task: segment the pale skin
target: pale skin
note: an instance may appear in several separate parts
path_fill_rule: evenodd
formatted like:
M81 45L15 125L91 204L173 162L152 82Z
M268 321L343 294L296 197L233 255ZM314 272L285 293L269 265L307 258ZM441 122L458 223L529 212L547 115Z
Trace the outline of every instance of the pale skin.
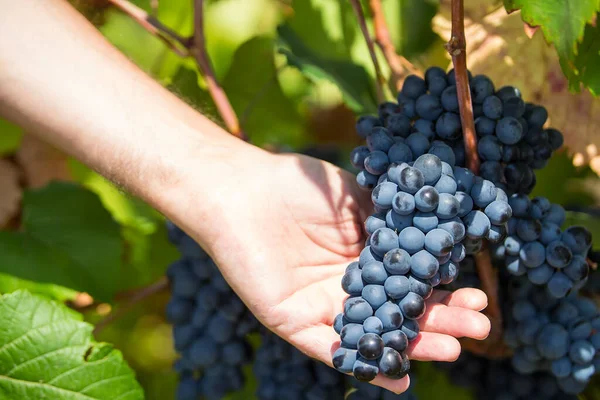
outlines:
M80 15L63 0L0 0L0 115L19 124L32 133L84 162L153 206L195 238L215 260L229 283L262 323L307 354L330 365L332 352L339 347L339 337L331 327L334 318L341 310L345 294L339 285L346 265L357 258L365 239L362 223L370 211L370 196L357 188L353 175L323 161L295 154L274 155L233 137L148 77L112 46ZM487 306L486 294L476 289L463 289L452 293L437 290L427 302L427 314L419 321L421 333L408 350L410 359L452 361L459 356L461 348L457 337L484 339L490 331L490 322L480 311ZM408 389L409 377L395 381L378 376L373 383L399 393Z

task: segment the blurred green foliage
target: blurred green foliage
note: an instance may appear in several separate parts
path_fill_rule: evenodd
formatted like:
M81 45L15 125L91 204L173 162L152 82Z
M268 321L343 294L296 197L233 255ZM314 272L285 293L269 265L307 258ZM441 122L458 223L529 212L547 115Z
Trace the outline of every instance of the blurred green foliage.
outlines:
M374 69L362 34L347 0L212 0L206 2L205 25L207 49L216 73L252 143L271 148L297 149L318 143L332 143L341 149L343 158L356 139L352 128L354 115L375 110ZM96 249L114 261L113 270L104 270L104 279L112 280L104 292L48 277L47 283L41 284L0 273L0 292L11 292L21 287L62 301L76 297L73 288L88 290L114 306L113 292L149 285L163 275L168 264L177 258L177 252L167 241L163 216L139 200L128 195L79 162L71 159L69 166L75 182L95 195L95 212L104 213L104 223L111 226L114 250ZM173 398L176 380L172 365L176 357L171 340L171 328L162 315L168 296L164 293L139 304L100 332L98 339L114 343L135 370L149 400L167 400ZM109 8L98 9L96 16L88 7L85 14L94 21L104 36L136 64L189 104L214 120L221 123L201 73L192 58L181 58L120 11ZM419 66L430 60L445 67L448 61L441 45L443 41L431 30L431 20L437 12L438 2L427 0L382 1L392 40L400 53ZM533 195L543 195L560 204L591 205L597 203L596 195L589 190L589 180L598 178L588 169L576 169L566 153L560 153L537 176L539 182ZM469 393L451 386L445 377L428 364L420 364L415 382L417 393L425 400L440 398L460 400L469 399ZM161 0L155 14L158 19L184 37L192 35L192 2L188 0ZM19 128L0 119L0 155L10 155L18 148L22 134ZM94 324L105 317L106 307L92 307L85 318ZM20 273L19 260L6 261L0 272L12 271L22 278L34 278ZM252 399L254 381L250 378L247 390L232 398ZM134 4L152 13L149 0L133 0ZM390 73L380 52L377 53L385 75ZM90 231L99 227L85 215L80 218L90 224ZM586 224L597 226L596 220L586 219ZM60 234L69 233L60 227L54 227ZM18 235L13 232L0 232L5 235Z

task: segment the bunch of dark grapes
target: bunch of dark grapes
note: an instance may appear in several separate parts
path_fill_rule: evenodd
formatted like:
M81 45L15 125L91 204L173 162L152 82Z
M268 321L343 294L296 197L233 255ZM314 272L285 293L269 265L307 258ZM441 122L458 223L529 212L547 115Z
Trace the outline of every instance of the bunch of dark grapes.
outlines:
M254 374L258 382L257 399L262 400L343 400L346 392L346 377L333 369L320 362L310 358L288 343L274 334L266 330L261 335L261 344L256 354L253 368Z
M461 210L461 202L455 195L458 186L452 166L440 160L435 154L423 154L411 166L406 163L391 166L372 193L372 199L378 213L369 217L365 223L366 231L370 234L367 245L361 253L358 261L349 265L342 280L342 288L351 296L344 302L344 312L336 317L334 328L340 335L341 347L334 353L333 364L338 370L345 373L352 372L359 381L370 381L379 373L394 379L400 379L409 372L410 362L404 353L409 341L415 339L418 332L417 320L425 314L425 300L431 295L433 288L441 283L450 284L458 274L459 263L465 256L465 250L461 242L465 235L466 228L458 216ZM473 205L463 215L469 215Z
M589 266L586 258L592 244L592 235L586 228L579 226L572 226L562 231L560 227L565 219L565 210L559 205L550 203L548 199L541 197L537 197L531 200L524 194L515 194L508 199L515 216L508 223L508 235L502 243L492 250L494 257L502 259L507 269L512 275L519 276L526 275L531 282L537 285L545 285L552 296L556 298L565 297L573 288L578 289L584 284L589 272Z
M522 374L530 374L541 371L549 373L557 379L558 385L565 393L577 394L583 391L600 366L600 355L597 351L600 347L600 314L594 302L574 294L562 299L553 298L545 289L533 285L526 281L513 281L512 290L513 303L508 326L505 332L505 342L515 350L512 359L513 367Z
M397 98L398 102L388 102L380 104L377 116L364 116L359 118L356 128L359 135L366 139L366 145L357 147L351 154L351 163L362 171L357 175L357 182L362 187L372 189L390 164L409 163L425 153L434 154L451 165L465 166L465 154L454 71L447 73L438 66L427 69L424 79L413 75L407 77ZM482 162L480 174L485 179L504 189L509 194L531 192L536 182L533 169L543 168L552 155L563 143L562 134L555 129L543 129L548 116L544 107L524 102L518 89L508 86L496 90L491 80L483 74L473 77L469 73L476 132L479 140L478 155Z
M229 286L214 263L195 241L172 223L168 223L169 238L177 247L181 253L181 259L170 265L167 274L171 286L172 296L166 308L167 319L173 324L173 336L175 348L181 356L175 367L180 374L180 381L177 391L177 400L222 399L227 394L241 389L244 384L243 367L252 361L252 348L246 337L249 333L257 331L259 323Z

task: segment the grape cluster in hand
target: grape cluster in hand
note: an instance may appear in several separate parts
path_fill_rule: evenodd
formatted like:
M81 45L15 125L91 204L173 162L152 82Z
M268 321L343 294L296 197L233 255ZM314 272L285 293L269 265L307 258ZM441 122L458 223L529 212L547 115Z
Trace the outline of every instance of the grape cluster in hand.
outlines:
M377 213L366 219L365 228L370 235L358 261L348 265L342 281L342 288L351 296L344 302L344 312L336 317L334 328L340 335L342 345L333 355L333 364L340 372L351 373L360 381L371 381L379 373L394 379L400 379L409 372L410 363L405 354L408 343L418 336L418 320L425 312L425 301L431 294L434 287L440 284L450 284L457 276L460 263L467 252L462 244L469 226L479 228L479 219L466 227L462 220L468 221L474 206L473 201L467 208L457 196L459 188L475 194L476 199L485 199L484 207L497 200L497 191L489 181L494 195L490 201L478 191L471 188L483 185L471 175L468 183L463 170L454 170L451 165L432 154L422 154L410 165L406 163L390 166L386 173L380 176L379 183L372 192L372 199ZM455 176L457 171L462 174L459 181ZM478 232L484 237L488 232Z

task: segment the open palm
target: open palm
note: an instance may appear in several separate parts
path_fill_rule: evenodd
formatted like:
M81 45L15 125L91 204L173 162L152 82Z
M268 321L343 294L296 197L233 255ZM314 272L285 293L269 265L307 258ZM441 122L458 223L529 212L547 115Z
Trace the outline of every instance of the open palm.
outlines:
M231 285L263 324L310 356L331 365L331 355L339 346L339 337L332 328L333 319L342 309L343 301L347 295L341 288L341 279L347 265L356 259L363 247L366 237L362 227L365 218L371 210L369 194L358 189L353 175L323 161L299 155L269 156L269 162L264 165L264 176L255 176L253 180L236 186L237 198L225 193L235 204L224 205L228 215L219 222L219 233L210 250ZM456 337L486 338L490 328L489 320L480 312L487 304L487 299L483 292L475 289L463 289L456 292L435 291L427 302L427 312L419 322L422 334L408 348L409 358L420 360L454 361L460 353L460 345ZM396 382L379 375L373 383L397 392L406 390L409 383L408 377ZM235 237L223 238L229 232L236 232ZM263 186L257 186L256 182L269 182Z

